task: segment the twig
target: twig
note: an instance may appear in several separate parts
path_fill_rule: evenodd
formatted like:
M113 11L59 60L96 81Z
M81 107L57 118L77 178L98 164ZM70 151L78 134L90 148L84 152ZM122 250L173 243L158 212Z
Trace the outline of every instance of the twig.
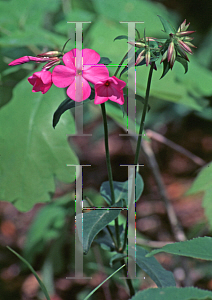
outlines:
M167 213L174 236L176 241L185 241L186 237L178 221L174 210L168 198L161 176L159 169L159 167L149 142L143 140L142 143L142 149L146 158L147 158L149 164L154 177L159 190L159 192L163 201L164 202L166 207Z
M149 142L143 140L141 146L146 157L148 161L154 177L160 193L161 197L164 202L169 220L175 240L179 242L187 240L186 236L179 223L173 207L168 198L166 191L160 172L159 167L156 160L153 152ZM189 276L189 267L188 262L186 258L182 257L181 259L186 276L185 277L185 286L190 286L192 285L192 281L190 277Z
M206 162L202 159L189 151L181 146L168 139L162 135L158 133L151 130L146 130L146 133L148 137L166 145L184 155L190 159L195 163L200 166L202 166L206 164Z
M172 241L167 242L161 241L151 241L140 238L136 238L136 245L144 246L152 248L162 248L164 246L168 244L174 243L173 241L171 242ZM134 239L129 238L130 242L134 243Z

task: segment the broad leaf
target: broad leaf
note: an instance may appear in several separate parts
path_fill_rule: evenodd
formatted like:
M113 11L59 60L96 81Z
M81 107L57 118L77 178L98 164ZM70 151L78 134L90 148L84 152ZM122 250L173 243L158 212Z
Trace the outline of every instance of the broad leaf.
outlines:
M54 111L64 94L63 90L52 86L50 90L43 96L40 92L32 94L31 87L25 78L15 88L13 92L13 99L0 110L0 121L1 125L0 132L0 158L1 162L0 167L0 196L1 200L8 201L14 204L16 208L22 211L30 210L36 203L50 201L51 197L55 190L55 180L71 183L75 180L75 168L65 166L68 164L78 165L78 159L70 147L67 140L67 134L74 133L75 126L71 113L64 116L56 130L52 128L51 122Z
M187 191L186 195L188 195L203 191L205 191L211 188L212 178L212 161L211 163L206 165L201 171L198 175L197 177L194 181L191 188Z
M108 209L105 209L93 210L89 212L85 213L83 213L83 232L81 231L82 225L82 214L78 214L76 217L76 221L78 232L79 238L81 242L83 245L83 253L86 254L88 252L92 242L97 234L106 226L112 221L117 218L119 214L121 211L121 209L110 209L108 206ZM112 208L115 207L122 207L123 203L122 199L119 202L112 206ZM82 237L83 235L83 239L82 241Z
M148 258L147 259L146 254L148 254L148 251L139 246L136 246L136 263L142 270L146 272L157 285L159 287L163 287L174 286L176 285L174 277L172 273L172 272L165 270L154 257Z
M161 248L152 251L148 254L145 256L149 257L161 252L164 252L177 255L191 257L199 259L210 260L211 262L212 258L212 251L211 253L212 245L212 237L208 237L204 236L206 237L201 237L195 238L191 240L181 242L177 242L172 244L168 244Z
M114 191L115 196L115 200L117 203L120 199L124 199L127 205L128 203L128 181L122 182L113 181ZM100 188L100 193L104 198L109 205L111 205L112 202L111 197L111 192L110 188L109 181L105 182L103 182ZM136 201L139 199L143 191L144 185L143 180L140 174L138 173L136 173L136 185L135 183L136 189Z
M205 210L205 215L206 215L209 222L210 228L212 228L212 180L212 161L211 163L205 166L200 172L194 181L191 187L187 192L186 195L188 195L200 192L204 192L203 202L203 206Z
M153 288L147 289L139 292L134 296L129 300L171 300L169 299L178 300L212 300L212 292L210 291L200 289L192 287L176 288L178 287L167 287L163 288L156 288L158 289Z

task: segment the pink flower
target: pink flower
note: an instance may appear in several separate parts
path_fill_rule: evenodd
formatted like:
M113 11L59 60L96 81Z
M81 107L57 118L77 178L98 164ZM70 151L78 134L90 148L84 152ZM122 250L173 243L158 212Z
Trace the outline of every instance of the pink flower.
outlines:
M37 57L29 56L26 56L19 58L15 60L8 64L11 66L22 64L26 63L30 61L34 61L38 63L43 62L49 61L49 58L47 57Z
M109 100L116 102L119 104L123 105L124 103L123 88L125 87L126 83L123 81L119 79L114 76L113 76L102 80L95 84L95 97L94 104L101 104Z
M95 51L91 49L84 49L81 51L78 49L72 49L63 56L63 61L66 66L56 66L53 71L52 78L53 82L57 87L62 88L68 87L67 91L67 95L72 99L78 102L82 101L88 98L91 92L91 88L88 81L94 84L101 80L109 77L109 72L107 68L102 64L97 65L100 59L100 55Z
M43 95L44 94L49 90L52 84L52 75L50 71L42 70L44 71L35 72L32 76L28 78L29 83L33 85L32 93L33 92L37 92L41 91Z

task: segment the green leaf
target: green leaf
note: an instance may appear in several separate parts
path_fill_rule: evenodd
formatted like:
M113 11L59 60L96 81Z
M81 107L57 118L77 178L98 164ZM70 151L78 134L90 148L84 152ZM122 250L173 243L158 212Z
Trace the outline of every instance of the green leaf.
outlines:
M108 280L114 275L118 272L120 271L118 270L120 270L126 265L123 265L115 271L101 283L93 290L92 290L86 298L83 299L86 300L90 298L90 296L92 296L96 290L100 287Z
M27 265L27 266L36 278L39 284L41 289L46 297L47 300L51 300L46 288L44 284L39 277L31 265L21 256L15 251L8 246L6 247L19 258L23 263Z
M128 36L124 35L119 35L121 36L116 36L118 37L114 38L114 42L116 40L127 39L128 41Z
M205 191L211 188L212 176L212 162L208 164L201 170L201 171L198 175L196 179L194 181L191 188L186 192L186 195L190 195L195 193Z
M109 64L113 62L108 58L106 57L101 57L101 58L98 64L110 65Z
M163 61L163 72L161 77L159 78L161 79L167 74L170 69L171 69L168 61L167 60L167 59Z
M121 253L117 253L113 256L112 256L109 263L111 267L112 268L115 263L120 261L124 258L127 257L127 254Z
M70 114L63 117L56 130L53 129L51 124L52 116L61 99L64 95L64 91L54 86L45 94L31 92L31 86L26 79L17 84L13 91L13 99L0 110L0 121L1 125L0 132L0 161L0 198L4 201L8 201L12 203L21 211L26 211L31 209L36 203L43 202L49 202L55 190L55 180L70 183L75 180L75 168L65 166L68 164L78 165L78 159L70 147L67 140L67 134L73 134L75 129L73 117Z
M110 209L108 206L108 209L97 210L93 210L89 212L85 213L83 213L83 244L82 241L82 232L80 232L81 228L82 216L82 214L78 214L76 217L76 222L78 230L79 238L81 242L83 245L83 253L86 254L88 253L90 246L96 235L112 221L117 218L119 214L121 211L121 209ZM113 207L122 207L123 203L122 199L119 202L112 206Z
M208 237L204 236L206 237L201 237L195 238L191 240L181 242L177 242L172 244L168 244L161 248L152 251L148 254L145 256L149 257L161 252L164 252L177 255L191 257L199 259L210 260L211 262L212 258L212 251L211 253L212 245L212 237Z
M111 237L111 236L108 231L107 228L103 228L98 234L95 239L95 242L101 245L103 249L107 248L107 250L112 251L116 250L115 249L115 245ZM124 235L124 230L123 225L122 223L120 226L119 224L119 230L120 238L123 233ZM115 230L115 226L109 225L108 226L115 237L116 233Z
M129 300L168 300L172 299L177 300L206 300L211 300L212 298L212 292L210 291L200 289L192 287L176 288L178 287L167 287L163 288L156 288L158 289L152 288L148 289L139 292Z
M183 74L186 74L188 70L188 64L187 60L181 57L177 56L176 58L176 62L177 61L184 67L185 73Z
M165 270L154 257L148 258L146 256L149 252L141 247L140 246L136 246L136 264L144 271L149 275L152 280L156 283L158 287L163 287L174 286L176 285L174 277L172 273L172 272Z
M175 31L171 24L169 23L171 22L169 22L162 17L158 15L158 17L159 17L162 24L164 28L164 30L167 34L174 33L175 33Z
M114 191L115 196L115 200L117 203L120 199L124 199L127 205L128 203L128 181L122 182L113 181ZM111 192L110 188L109 181L105 182L103 182L100 188L100 193L104 198L109 205L111 205L112 202L111 197ZM143 191L144 185L143 180L140 174L138 173L136 173L136 201L139 199Z
M212 162L211 162L202 169L194 181L191 187L186 193L186 195L189 195L194 194L200 192L204 192L203 203L205 214L209 222L210 228L212 228L212 189L211 185L212 179Z

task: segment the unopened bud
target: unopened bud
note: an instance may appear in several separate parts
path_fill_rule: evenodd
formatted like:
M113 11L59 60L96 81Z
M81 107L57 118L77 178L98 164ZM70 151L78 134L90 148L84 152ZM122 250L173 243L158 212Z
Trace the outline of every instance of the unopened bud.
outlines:
M62 53L58 51L50 51L36 55L39 57L57 57L62 55Z

